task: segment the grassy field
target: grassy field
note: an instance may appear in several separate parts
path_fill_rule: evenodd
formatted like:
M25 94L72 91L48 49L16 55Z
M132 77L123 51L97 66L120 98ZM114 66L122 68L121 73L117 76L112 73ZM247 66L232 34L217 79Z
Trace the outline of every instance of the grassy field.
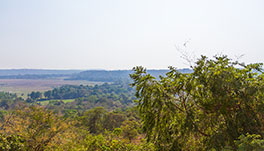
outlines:
M48 79L50 80L45 79L45 80L40 79L36 80L28 79L0 79L0 91L10 92L13 93L17 93L18 95L19 96L26 97L28 93L30 93L33 91L38 91L42 92L53 89L54 88L59 87L63 85L91 85L102 84L102 82L93 82L76 80L70 81L72 80L53 79Z
M62 100L49 100L41 101L37 101L42 105L46 105L51 101L63 101L65 103L73 102L75 100L73 99L66 99Z

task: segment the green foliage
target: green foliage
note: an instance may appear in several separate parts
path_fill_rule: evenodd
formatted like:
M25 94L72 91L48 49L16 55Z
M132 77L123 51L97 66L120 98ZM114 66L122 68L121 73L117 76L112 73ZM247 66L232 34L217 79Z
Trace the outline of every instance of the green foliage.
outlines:
M34 92L36 91L34 91L29 94L28 95L32 100L36 100L41 98L42 97L42 93L38 91Z
M138 129L139 125L136 121L132 120L133 121L127 120L123 122L121 127L122 131L123 137L129 139L130 143L132 139L136 138L137 135L138 137Z
M42 151L48 148L53 147L53 148L62 144L61 140L65 136L69 126L66 121L65 121L59 116L55 116L52 112L40 107L35 106L23 107L23 109L19 109L11 113L5 117L5 121L1 123L1 127L0 131L3 135L8 137L6 138L12 138L6 142L12 145L13 143L13 139L17 141L22 139L19 138L23 138L23 144L26 149L27 150ZM17 139L16 136L20 136ZM18 144L13 144L16 145Z
M68 110L64 110L64 117L67 118L77 118L78 116L78 112L79 111L70 109Z
M50 109L56 110L58 112L65 112L62 110L67 110L71 109L76 110L80 112L88 110L97 107L103 107L108 110L125 109L134 105L133 101L135 98L133 89L129 87L128 83L116 83L110 84L104 83L106 84L91 86L84 86L82 85L78 86L68 85L53 89L45 92L44 94L46 98L37 102L43 104L41 105L46 105ZM64 103L60 102L45 104L47 102L54 99L59 100L73 100L75 101L68 102L64 101Z
M52 150L59 150L63 151L68 150L122 150L149 150L153 149L153 145L150 143L146 143L142 136L137 133L138 128L138 124L135 120L129 121L124 121L127 120L136 119L132 113L132 110L125 112L107 112L104 108L100 107L89 110L80 115L74 110L67 110L68 112L64 117L51 111L46 109L42 106L28 106L24 105L19 108L12 111L6 111L4 115L3 121L0 121L0 134L1 132L0 144L3 150L18 150L23 147L21 150L32 150L37 151ZM89 131L92 133L87 133Z
M103 130L103 123L104 117L106 113L106 110L103 109L105 108L99 107L92 109L84 113L85 114L81 117L80 121L81 119L82 125L83 125L87 127L89 132L92 133L97 134L103 132L104 128Z
M103 125L104 129L110 130L111 131L115 129L116 128L120 127L123 121L125 121L127 117L126 118L125 114L112 112L108 112L105 116L104 118Z
M260 151L264 150L264 140L260 138L262 137L259 135L254 134L250 135L251 134L246 134L246 136L244 135L239 136L238 140L235 141L235 142L238 147L238 151Z
M171 67L166 77L162 77L158 80L146 72L143 67L137 67L133 69L135 73L130 75L134 82L131 86L136 86L137 105L143 121L143 129L146 133L149 141L153 141L156 146L159 150L212 150L210 149L220 150L229 145L234 150L239 147L234 142L240 135L249 133L263 136L264 90L264 76L262 72L262 64L251 64L247 65L238 62L234 62L225 56L216 56L214 60L203 56L196 63L192 73L180 73L175 68Z
M71 99L82 98L86 98L92 101L98 101L98 96L111 97L118 99L118 95L119 96L123 94L132 94L131 88L126 86L126 84L124 84L116 83L112 84L105 83L101 85L89 86L88 85L86 86L82 85L78 86L72 85L68 85L62 86L58 88L53 88L55 89L44 92L44 96L48 99ZM131 96L132 95L128 96L131 97Z
M84 114L79 117L80 125L80 127L84 127L86 130L86 127L88 131L93 134L98 134L104 132L104 130L112 131L116 128L119 128L123 122L124 121L127 119L126 115L123 113L108 112L102 107L97 107L82 113Z
M121 128L116 128L113 130L113 134L117 136L120 136L122 132L123 132Z
M151 143L147 143L143 140L140 144L127 143L125 140L117 138L110 137L100 134L100 135L93 136L95 135L87 135L83 142L78 146L78 150L93 151L143 151L147 150L149 151L153 151L155 150L154 147Z
M23 99L18 97L17 96L16 94L5 92L0 92L0 109L7 110L13 108L18 104L21 102L23 102Z
M10 135L0 134L0 150L3 151L22 151L26 150L24 143L26 141L20 136L14 135Z
M97 85L93 87L87 86L64 86L56 89L56 95L61 96L79 96L74 94L81 94L85 97L75 99L59 100L53 100L41 99L37 92L30 93L27 102L23 103L23 99L18 98L14 94L2 93L2 109L0 113L1 120L0 123L0 130L2 142L1 146L3 150L20 150L19 147L23 150L37 150L42 151L47 150L68 151L77 150L107 150L112 151L121 150L131 150L135 151L142 150L154 150L153 144L145 142L144 135L140 133L139 126L139 119L136 108L126 109L133 104L133 92L135 91L126 84L114 83L116 84L109 84ZM44 93L45 97L53 97L52 91ZM101 105L105 107L96 107Z
M0 121L3 121L4 120L4 116L8 113L6 110L0 110Z

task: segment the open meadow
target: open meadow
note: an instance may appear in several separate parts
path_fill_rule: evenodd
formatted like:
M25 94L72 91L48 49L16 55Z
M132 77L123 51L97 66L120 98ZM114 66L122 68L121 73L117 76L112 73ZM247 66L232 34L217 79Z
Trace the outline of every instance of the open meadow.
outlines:
M12 93L16 93L20 96L25 96L29 93L33 91L39 91L41 92L53 89L54 88L59 87L63 85L91 85L102 84L102 82L93 82L77 80L71 80L53 79L0 79L0 91L3 91Z
M63 99L59 100L53 99L55 100L51 100L39 101L37 102L41 104L42 105L46 105L50 103L48 102L62 101L65 103L69 103L74 101L74 99Z

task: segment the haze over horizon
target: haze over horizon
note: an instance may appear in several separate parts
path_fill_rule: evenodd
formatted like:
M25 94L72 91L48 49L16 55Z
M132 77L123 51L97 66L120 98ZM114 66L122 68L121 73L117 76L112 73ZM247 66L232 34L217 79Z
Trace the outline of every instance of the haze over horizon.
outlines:
M69 70L84 71L102 71L100 70L110 71L125 70L132 70L132 68L130 69L65 69L53 68L55 69L49 68L51 69L43 68L0 68L0 70ZM169 66L168 68L149 68L146 70L169 70ZM191 69L187 67L188 68L176 68L179 69Z
M125 0L115 0L111 1L105 0L78 0L74 1L68 0L47 0L43 1L25 0L9 0L7 1L0 1L0 69L73 69L90 70L97 69L112 70L131 69L135 66L143 66L149 69L167 69L168 66L173 66L179 68L188 68L186 62L180 57L181 53L176 49L179 49L191 56L196 56L205 55L209 57L218 54L225 54L234 59L238 56L245 54L241 61L248 63L263 62L264 51L264 16L264 1L260 0L235 0L231 1L225 0L220 1L202 0L188 0L184 1L174 0L135 0L131 1Z

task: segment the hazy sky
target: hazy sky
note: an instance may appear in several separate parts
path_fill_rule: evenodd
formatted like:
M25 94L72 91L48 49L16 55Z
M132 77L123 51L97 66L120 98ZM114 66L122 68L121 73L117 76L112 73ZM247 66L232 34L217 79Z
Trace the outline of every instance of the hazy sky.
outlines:
M57 69L130 69L134 66L139 65L149 68L166 68L169 66L174 66L180 68L187 67L184 60L180 58L180 52L176 49L175 45L180 49L187 52L190 56L194 55L198 56L202 55L212 56L219 53L226 54L233 58L240 55L246 54L241 60L247 63L256 62L263 62L264 58L264 0L0 0L0 68L34 68ZM187 41L189 41L186 48L182 45Z

